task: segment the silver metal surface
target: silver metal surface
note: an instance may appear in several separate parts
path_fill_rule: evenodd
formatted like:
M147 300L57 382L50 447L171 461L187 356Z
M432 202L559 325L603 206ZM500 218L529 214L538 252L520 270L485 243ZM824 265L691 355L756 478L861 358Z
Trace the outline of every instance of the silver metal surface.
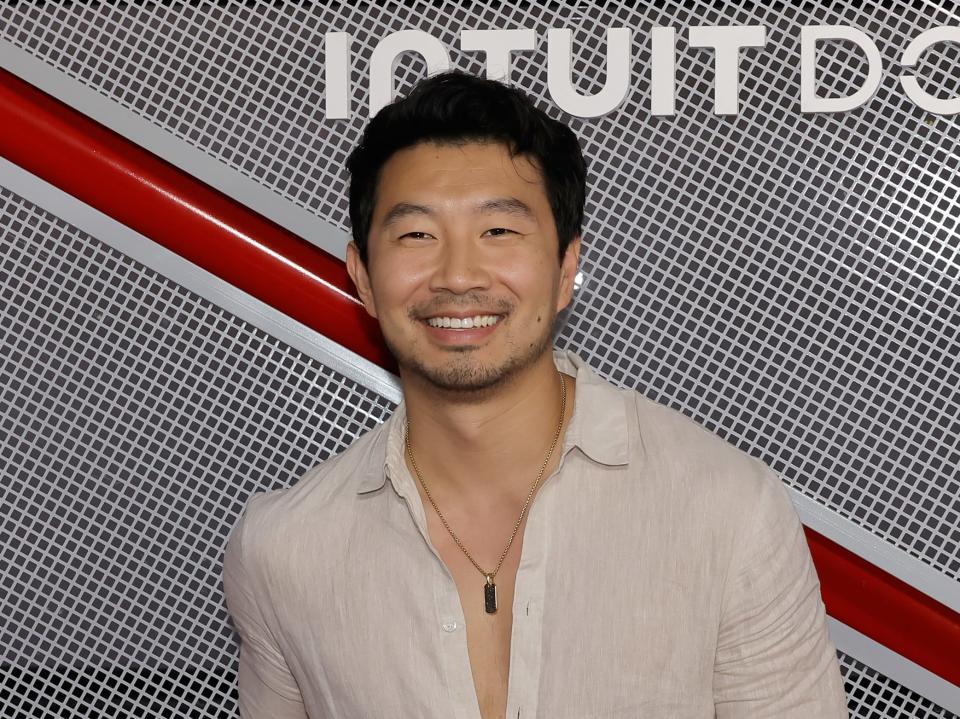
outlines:
M900 685L900 693L906 696L922 697L928 700L927 708L933 711L939 709L948 711L954 714L960 713L960 688L894 652L841 622L828 617L830 634L841 655L841 661L850 694L850 684L854 682L856 673L854 667L858 665L863 669L869 667L874 680L886 681L893 680ZM933 716L944 716L944 714L933 714Z
M222 601L220 568L225 540L251 493L287 485L388 416L394 403L335 369L346 367L343 355L325 365L322 342L305 354L278 336L305 342L310 332L292 327L220 283L199 295L0 184L0 493L0 716L224 716L235 712L234 681L235 642ZM172 256L118 224L107 236L114 241L125 232L126 250L136 247L155 264L170 266ZM389 378L352 370L370 384L390 390ZM179 276L197 278L198 270L177 258ZM227 304L257 318L260 327L223 308ZM87 207L92 224L111 222Z
M844 677L848 700L849 719L872 719L883 717L902 719L954 719L957 715L939 706L929 699L910 690L893 680L852 657L841 652L839 656L841 671Z

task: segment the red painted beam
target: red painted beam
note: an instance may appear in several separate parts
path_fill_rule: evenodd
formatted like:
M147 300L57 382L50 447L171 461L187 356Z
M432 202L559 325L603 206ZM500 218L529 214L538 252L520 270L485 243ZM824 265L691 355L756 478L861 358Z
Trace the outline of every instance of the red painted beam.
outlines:
M833 617L954 684L960 685L960 614L940 603L813 530L804 528L821 584L821 591L827 611Z
M20 166L223 279L377 364L393 369L393 361L382 340L377 323L368 316L353 293L352 284L341 261L8 72L0 68L0 153Z
M0 68L0 154L41 177L353 351L394 372L395 367L376 326L354 297L343 263L333 257L5 71ZM960 615L810 529L806 530L828 612L835 618L951 682L960 686Z

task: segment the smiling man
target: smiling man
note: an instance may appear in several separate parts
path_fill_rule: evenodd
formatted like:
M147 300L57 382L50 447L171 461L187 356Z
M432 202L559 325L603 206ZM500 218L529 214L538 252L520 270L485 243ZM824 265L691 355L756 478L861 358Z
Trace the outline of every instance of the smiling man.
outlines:
M398 361L404 401L386 423L361 437L348 450L312 469L291 488L254 496L229 541L224 562L225 595L241 641L238 689L242 717L426 717L472 719L628 717L677 718L742 717L845 718L845 699L834 648L827 634L819 587L800 525L781 482L768 468L672 410L600 379L576 354L552 352L554 319L570 302L580 252L586 171L579 144L570 129L539 111L519 90L452 71L428 79L373 118L349 161L352 238L346 263L362 300Z

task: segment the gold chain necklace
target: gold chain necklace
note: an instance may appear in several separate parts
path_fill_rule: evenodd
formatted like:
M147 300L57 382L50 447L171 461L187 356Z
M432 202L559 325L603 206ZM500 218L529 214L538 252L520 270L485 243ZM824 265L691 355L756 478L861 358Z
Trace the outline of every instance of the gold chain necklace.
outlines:
M497 612L497 597L495 579L510 549L535 492L541 481L544 472L555 450L562 429L566 405L566 384L561 373L557 372L561 382L561 409L559 422L548 452L539 470L537 477L528 495L505 548L501 554L495 569L491 573L482 569L453 531L434 500L424 481L414 456L410 440L409 419L405 423L405 443L406 451L418 480L423 488L427 497L444 526L457 545L477 570L485 577L484 594L485 613L492 614Z

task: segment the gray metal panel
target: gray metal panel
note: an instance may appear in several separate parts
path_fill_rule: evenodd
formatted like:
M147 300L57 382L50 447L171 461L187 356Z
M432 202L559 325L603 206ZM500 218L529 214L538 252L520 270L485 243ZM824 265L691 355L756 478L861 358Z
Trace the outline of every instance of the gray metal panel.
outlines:
M849 664L854 660L869 668L873 676L894 681L904 689L903 694L914 694L927 700L931 704L955 714L960 711L960 687L919 666L850 627L828 616L827 622L830 634L841 655L847 658L846 672L848 695L852 700L857 695L850 691L851 672Z
M840 653L839 658L848 698L848 708L851 719L879 719L886 717L901 719L954 719L957 715L946 710L919 694L913 692L850 656Z
M0 186L0 389L0 617L0 713L5 716L40 716L43 696L59 685L79 699L70 716L101 716L120 707L131 715L158 714L215 716L234 709L230 675L237 651L220 589L220 567L226 536L252 492L286 485L390 414L392 402Z

